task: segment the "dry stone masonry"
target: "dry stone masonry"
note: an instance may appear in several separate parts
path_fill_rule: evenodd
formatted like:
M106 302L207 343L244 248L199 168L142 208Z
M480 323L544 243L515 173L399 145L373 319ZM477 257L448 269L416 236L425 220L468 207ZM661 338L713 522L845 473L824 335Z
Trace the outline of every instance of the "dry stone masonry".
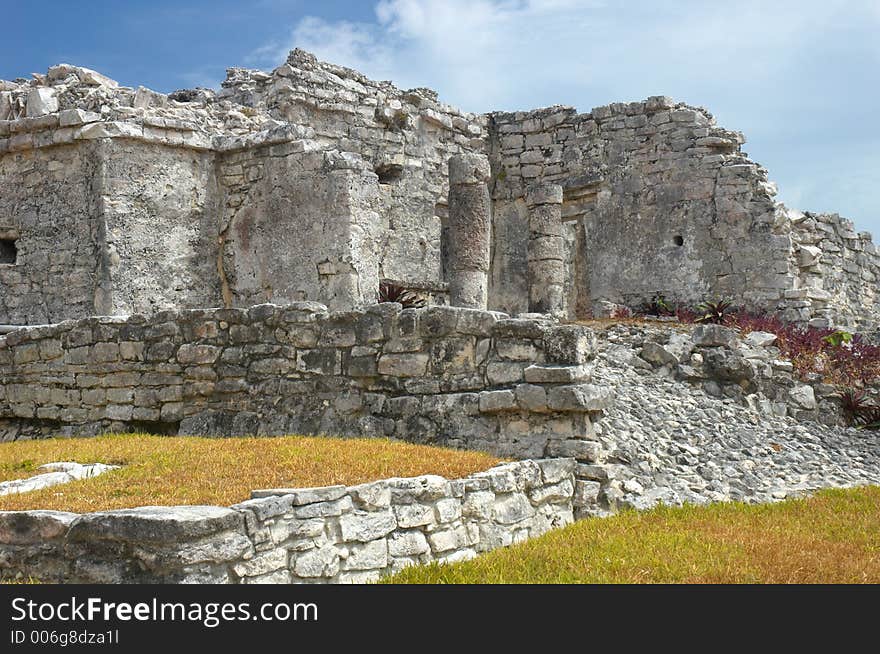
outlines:
M403 310L399 304L387 303L352 312L332 312L315 303L260 305L248 309L164 311L148 317L94 318L14 331L0 338L0 441L62 434L87 435L108 431L227 435L296 433L396 437L412 441L483 450L519 458L570 456L588 461L598 455L592 427L612 400L611 391L589 384L595 338L590 328L535 319L512 319L501 313L443 306Z
M457 481L435 476L389 479L348 487L255 490L253 498L228 508L209 506L151 507L82 514L48 511L0 512L0 572L8 576L36 577L48 582L113 583L364 583L417 563L463 561L483 552L539 535L573 520L575 462L570 458L508 463Z
M491 208L487 184L491 176L488 158L481 155L457 155L449 160L449 180L450 186L448 208L449 215L448 262L447 266L450 292L450 302L454 305L486 310L488 299L488 277L491 224Z
M565 269L564 264L566 245L563 235L562 213L563 189L559 184L539 184L528 189L526 193L526 203L529 213L528 269L529 291L528 312L562 315L564 306Z

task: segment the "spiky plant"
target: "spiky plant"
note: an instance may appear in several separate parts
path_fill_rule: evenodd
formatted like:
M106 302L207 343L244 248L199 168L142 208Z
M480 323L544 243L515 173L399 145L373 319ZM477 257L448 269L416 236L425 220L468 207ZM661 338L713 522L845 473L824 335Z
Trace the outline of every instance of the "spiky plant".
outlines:
M869 401L865 392L861 390L848 389L840 394L843 410L850 424L859 428L874 430L880 429L880 406L874 404Z
M699 305L699 309L702 314L695 322L702 323L709 323L722 325L726 323L729 317L729 311L733 304L729 301L721 299L715 302L705 302Z
M426 301L416 293L396 283L386 281L380 283L378 295L377 299L379 303L395 302L400 304L405 308L421 308L426 305Z

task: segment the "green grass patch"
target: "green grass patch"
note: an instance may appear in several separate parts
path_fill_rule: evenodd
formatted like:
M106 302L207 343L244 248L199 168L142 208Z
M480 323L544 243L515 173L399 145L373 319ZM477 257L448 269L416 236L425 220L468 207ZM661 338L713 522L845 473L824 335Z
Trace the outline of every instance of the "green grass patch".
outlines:
M824 490L809 498L762 505L728 503L705 506L661 507L645 512L625 512L609 518L587 519L529 541L483 555L471 561L448 565L434 564L407 569L388 579L386 583L468 584L487 583L880 583L880 487L870 486L853 489Z

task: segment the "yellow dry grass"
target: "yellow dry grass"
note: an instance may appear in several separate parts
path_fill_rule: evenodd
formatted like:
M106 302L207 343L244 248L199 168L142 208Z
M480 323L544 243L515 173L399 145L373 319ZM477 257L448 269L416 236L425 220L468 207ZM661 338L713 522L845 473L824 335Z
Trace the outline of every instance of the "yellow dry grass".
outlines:
M586 520L510 548L494 551L466 563L409 568L389 579L390 583L807 583L880 583L880 486L823 491L810 498L767 505L722 504L700 507L663 507L643 513L627 512L610 518Z
M486 454L410 444L383 439L342 439L322 437L223 438L170 437L125 434L82 439L50 439L0 444L0 481L37 474L36 466L53 461L97 462L124 466L92 479L77 481L38 491L0 497L0 510L48 509L83 512L151 505L229 505L249 498L251 489L280 487L306 487L342 484L350 485L388 477L433 474L457 478L492 467L499 460Z

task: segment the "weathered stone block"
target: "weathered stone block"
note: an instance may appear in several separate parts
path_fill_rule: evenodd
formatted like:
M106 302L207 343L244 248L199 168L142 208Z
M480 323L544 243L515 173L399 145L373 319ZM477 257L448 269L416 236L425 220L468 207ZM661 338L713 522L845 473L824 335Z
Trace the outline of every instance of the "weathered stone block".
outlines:
M431 306L421 311L418 321L419 329L419 333L426 338L436 338L449 335L456 330L459 318L461 314L462 308L457 307Z
M519 382L523 380L523 364L518 362L492 362L487 365L486 375L489 385L501 385Z
M349 549L348 557L343 560L341 566L343 570L368 570L383 569L388 566L389 545L388 541L384 538L362 544L351 545Z
M388 537L388 552L391 556L398 557L416 556L430 551L430 546L425 536L421 531L413 530L414 531L395 532Z
M499 523L504 525L516 523L531 517L536 513L528 499L522 493L510 493L512 494L497 497L493 507L493 519Z
M461 501L455 498L445 498L437 501L435 506L437 518L437 522L441 524L455 521L461 518L462 514L462 508Z
M577 462L573 459L544 459L536 462L541 471L541 475L542 479L545 484L554 484L559 482L572 476Z
M570 501L574 492L574 483L572 479L564 479L557 484L542 486L534 489L529 492L529 500L534 504L540 504L546 502L556 503L566 501Z
M82 516L71 525L68 538L73 541L102 540L157 543L194 540L224 531L244 529L243 517L237 512L227 508L208 506L175 506L169 507L144 507L86 514Z
M498 391L487 391L479 394L479 408L482 413L494 413L508 411L518 410L518 407L515 393L511 390L500 390Z
M471 545L467 531L462 525L453 529L449 529L430 533L427 538L433 552L447 552Z
M591 507L597 504L602 485L597 481L588 481L578 479L575 484L575 489L573 497L573 506L580 508L585 507Z
M339 559L339 552L336 547L329 545L295 555L293 562L293 571L296 576L308 579L323 577L334 577L339 571L340 566Z
M331 348L326 349L304 350L297 351L297 359L296 366L297 370L304 372L326 375L332 375L339 374L341 370L341 359L339 350Z
M648 341L642 348L639 354L644 360L657 366L668 365L677 365L679 361L675 355L660 344Z
M72 524L79 518L78 514L66 512L34 510L35 511L0 511L0 544L19 545L39 544L61 538L65 535Z
M183 364L212 364L217 360L222 350L218 347L207 345L184 344L179 349L177 353L177 361Z
M602 452L600 444L594 441L573 438L564 440L551 440L548 444L546 450L547 456L556 457L570 457L582 461L594 462L600 459Z
M547 401L546 388L530 384L520 384L515 388L516 399L521 408L527 411L539 413L547 412L549 408Z
M514 319L503 319L496 322L492 329L492 336L496 338L513 338L520 339L541 340L550 326L547 322L539 320L523 319L512 318Z
M302 506L297 506L293 511L294 516L299 519L324 518L339 516L352 510L353 504L350 497L344 497L334 501L309 503Z
M585 382L590 380L592 372L592 367L588 365L583 364L581 365L531 365L524 369L524 377L526 381L532 384L539 384Z
M695 345L699 347L720 347L733 348L737 340L737 331L720 325L710 324L701 324L696 327L692 334L692 339Z
M594 356L596 347L596 340L594 332L590 328L579 325L561 325L551 327L544 332L543 340L545 355L549 363L576 365L585 363Z
M614 394L613 390L590 384L580 384L578 385L553 387L548 389L548 405L552 410L561 411L584 412L600 411L609 407L613 400Z
M264 575L278 570L287 568L289 555L285 549L276 549L258 554L249 560L238 563L233 566L234 573L241 577L250 577Z
M395 377L416 377L426 375L429 358L428 353L402 353L400 354L385 354L381 355L378 361L378 370L379 374Z
M792 403L798 407L807 410L814 410L818 406L813 387L806 385L797 385L789 391L789 397Z
M434 510L431 506L422 504L402 504L404 505L394 505L393 510L399 527L405 529L417 527L430 526L436 524L436 519Z
M343 541L348 542L358 541L367 542L381 538L395 529L398 525L393 512L387 510L372 512L363 512L359 511L341 516L339 522Z
M348 490L356 507L370 511L387 508L391 505L391 490L387 483L383 481L376 481L363 484L351 487Z

